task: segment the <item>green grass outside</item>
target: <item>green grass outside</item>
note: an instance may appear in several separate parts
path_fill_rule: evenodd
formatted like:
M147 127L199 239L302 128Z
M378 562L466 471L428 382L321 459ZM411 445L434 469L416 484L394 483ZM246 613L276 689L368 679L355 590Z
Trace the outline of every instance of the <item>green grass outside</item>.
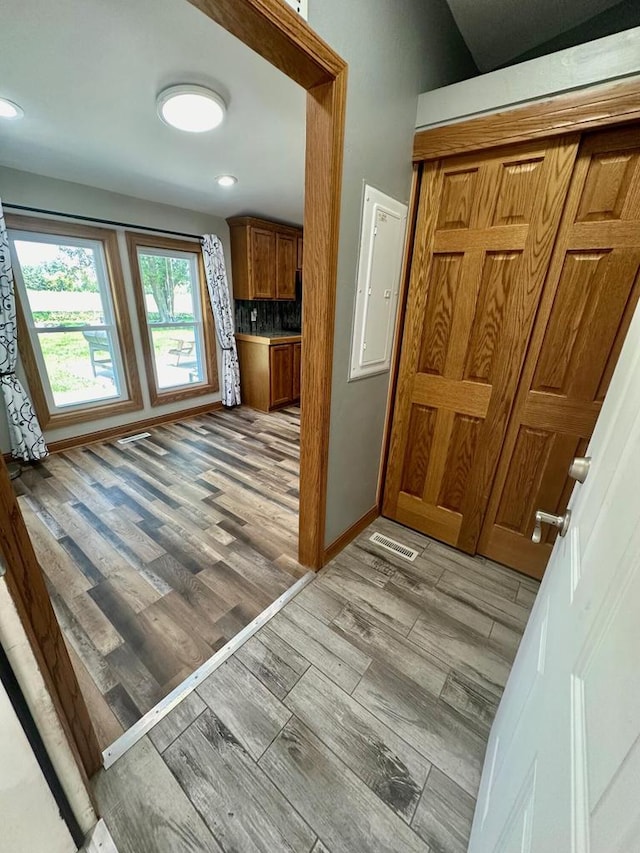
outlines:
M97 385L91 370L88 344L81 332L64 332L61 333L38 335L47 370L54 394L92 389ZM153 341L155 352L160 355L167 352L170 347L174 346L174 340L179 337L190 338L190 329L159 329L154 332ZM98 358L106 357L106 352L95 353ZM74 320L78 322L78 316L74 314Z

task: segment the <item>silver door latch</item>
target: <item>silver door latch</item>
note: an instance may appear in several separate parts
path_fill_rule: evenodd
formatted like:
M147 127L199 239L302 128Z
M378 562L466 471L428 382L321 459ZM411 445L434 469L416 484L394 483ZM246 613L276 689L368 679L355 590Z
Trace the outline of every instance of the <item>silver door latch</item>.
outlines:
M590 470L591 461L591 457L575 457L572 462L569 469L569 477L581 483L584 483Z
M538 509L535 514L535 525L532 537L532 541L537 544L541 542L542 532L541 526L543 523L551 525L557 528L561 537L565 535L569 527L571 516L571 511L567 510L564 515L555 515Z

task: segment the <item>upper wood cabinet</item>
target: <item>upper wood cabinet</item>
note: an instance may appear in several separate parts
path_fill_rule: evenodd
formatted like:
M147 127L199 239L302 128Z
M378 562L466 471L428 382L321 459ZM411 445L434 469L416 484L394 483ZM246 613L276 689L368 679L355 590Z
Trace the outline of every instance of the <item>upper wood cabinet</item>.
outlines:
M235 217L227 220L230 228L233 289L235 299L270 299L295 300L296 270L301 259L302 248L297 245L302 235L301 229L251 217Z
M296 237L288 234L277 232L275 236L276 254L276 299L295 300L296 271L296 256L297 252Z

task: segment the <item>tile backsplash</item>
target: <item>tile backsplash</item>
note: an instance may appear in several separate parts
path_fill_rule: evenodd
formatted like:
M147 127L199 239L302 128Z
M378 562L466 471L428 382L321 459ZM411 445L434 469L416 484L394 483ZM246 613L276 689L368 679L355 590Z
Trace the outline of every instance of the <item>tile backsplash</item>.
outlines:
M301 289L298 283L296 290L296 301L258 300L235 300L235 323L237 332L248 333L258 333L285 331L301 331L302 309ZM255 322L251 322L251 313L253 309L257 312L257 318Z

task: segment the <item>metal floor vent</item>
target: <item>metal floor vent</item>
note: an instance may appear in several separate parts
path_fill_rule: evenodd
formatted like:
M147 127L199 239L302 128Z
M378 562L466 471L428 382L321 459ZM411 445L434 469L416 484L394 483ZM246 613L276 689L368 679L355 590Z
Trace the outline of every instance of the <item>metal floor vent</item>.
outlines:
M144 439L149 437L152 435L148 432L144 432L137 434L120 439L116 440L118 444L126 444Z
M406 546L395 540L376 532L370 536L370 541L385 549L398 555L411 562L415 560L419 552Z

